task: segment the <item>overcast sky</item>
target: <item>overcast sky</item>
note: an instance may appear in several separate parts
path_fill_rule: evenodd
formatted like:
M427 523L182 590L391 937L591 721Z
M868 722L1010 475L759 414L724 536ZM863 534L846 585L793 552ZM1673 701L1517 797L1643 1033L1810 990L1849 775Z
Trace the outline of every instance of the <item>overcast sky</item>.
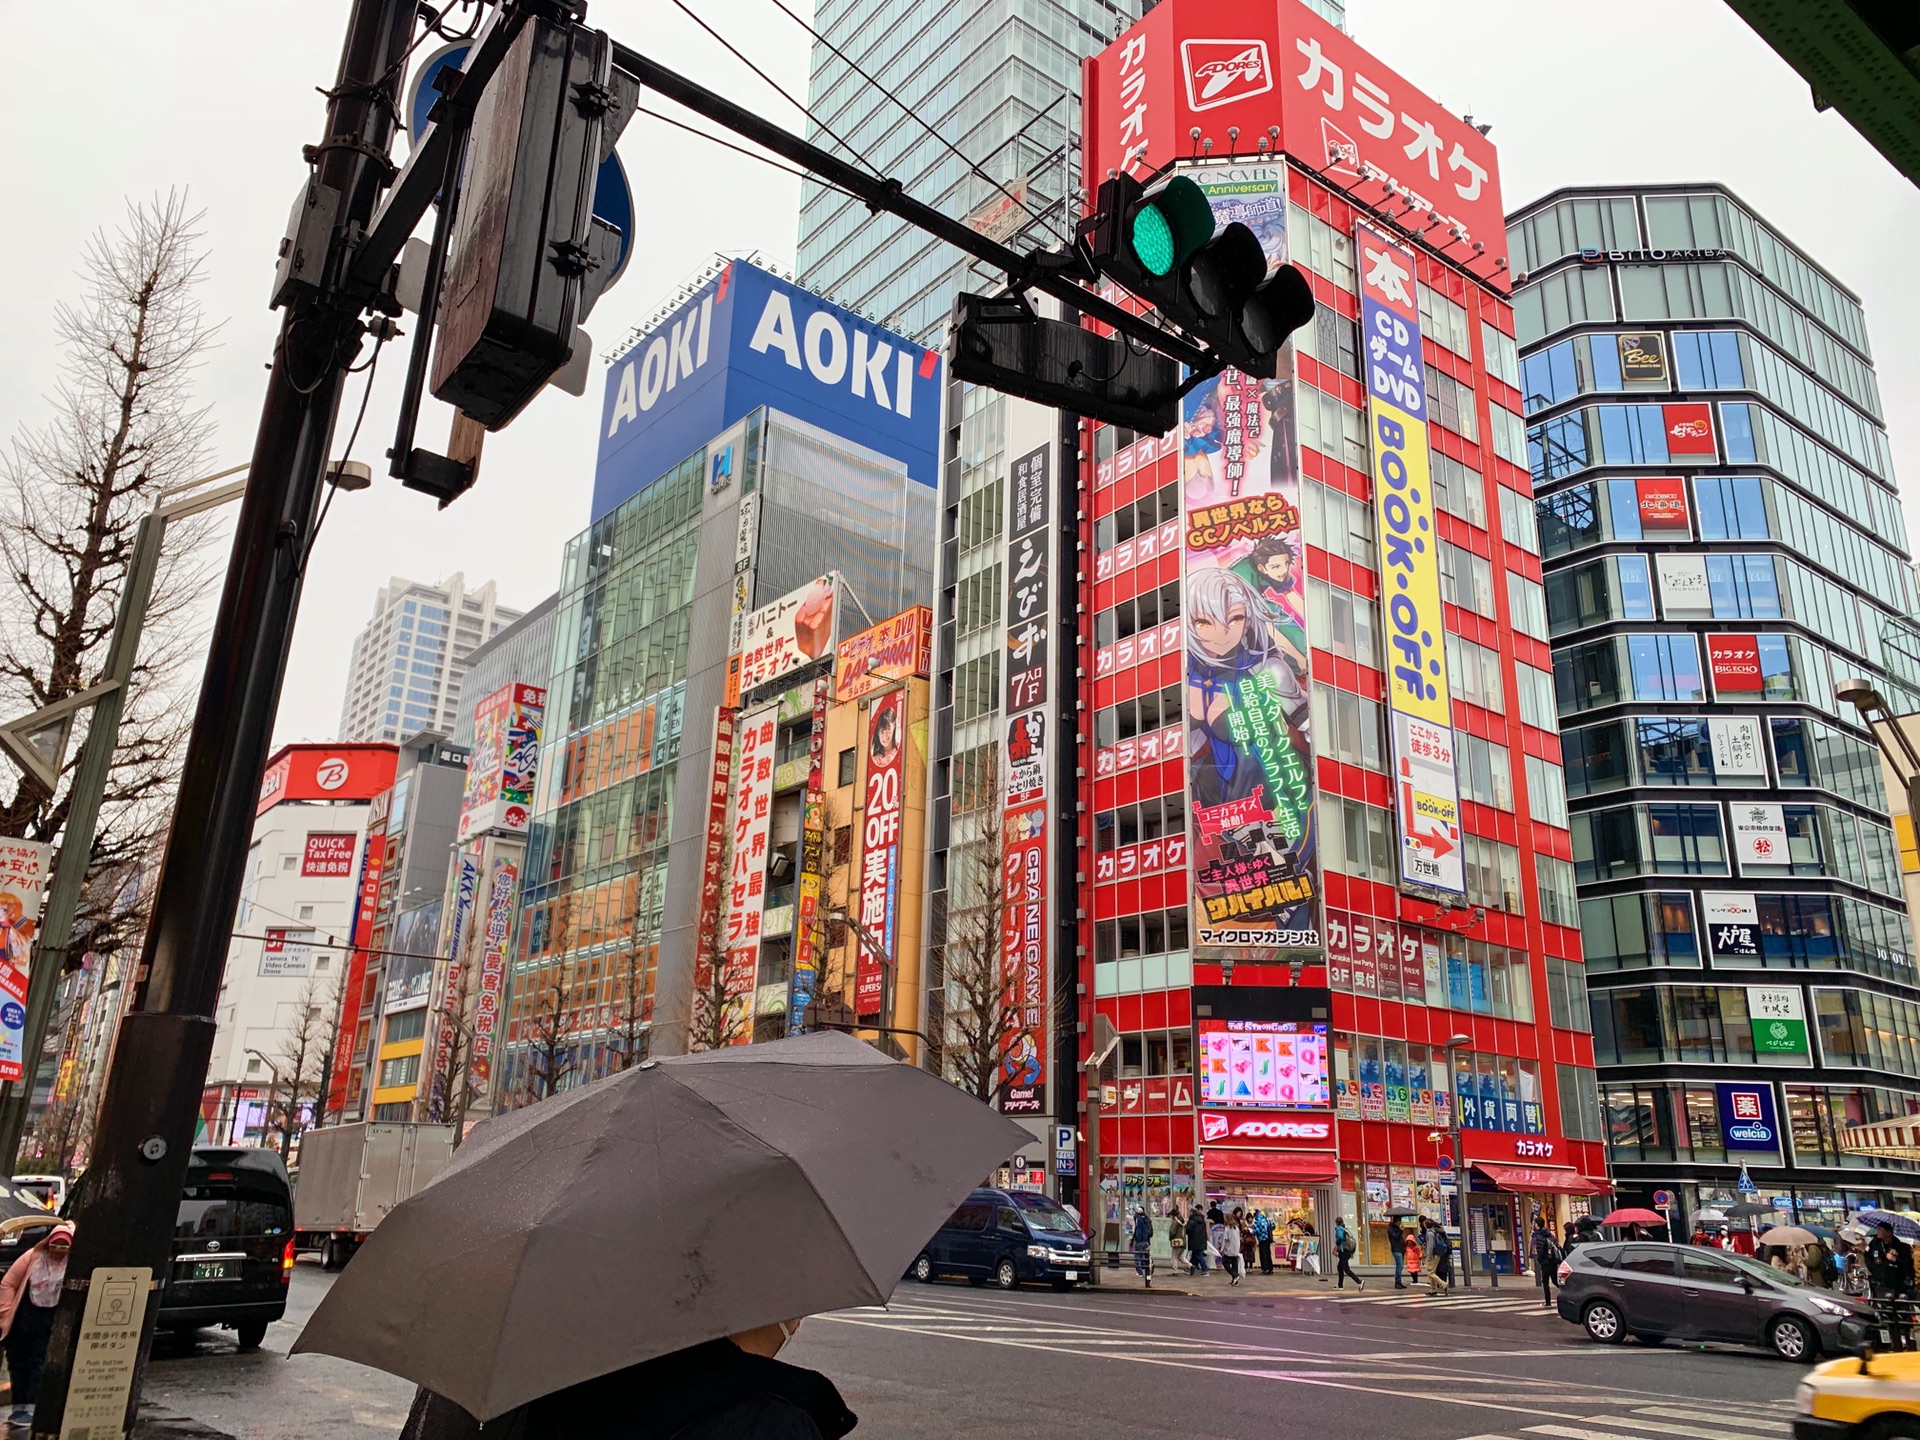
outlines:
M278 318L264 307L278 239L303 170L299 146L317 140L348 6L341 0L90 0L83 6L0 1L0 52L14 59L0 93L0 133L9 136L8 223L0 238L0 441L45 416L54 353L53 304L74 291L73 256L87 233L116 221L125 199L183 185L206 214L206 312L227 325L201 380L218 426L215 469L246 460ZM1564 184L1721 180L1864 299L1898 466L1920 467L1920 428L1909 400L1920 380L1916 267L1895 261L1920 233L1920 195L1836 116L1813 111L1806 86L1719 0L1617 0L1604 7L1542 6L1538 0L1350 0L1353 35L1420 87L1493 127L1509 207ZM601 370L583 400L550 391L488 446L479 485L444 512L384 476L403 356L382 364L355 456L375 465L375 489L340 499L312 562L276 739L333 738L352 640L388 577L497 579L504 603L525 608L555 588L561 546L587 524ZM600 349L614 344L714 252L759 250L775 264L792 263L798 181L642 116L620 145L644 218L632 266L589 325ZM796 112L665 0L593 0L591 21L695 78L792 125ZM699 13L785 87L804 98L808 37L769 0L699 0ZM444 441L446 409L430 404L419 442L433 448Z

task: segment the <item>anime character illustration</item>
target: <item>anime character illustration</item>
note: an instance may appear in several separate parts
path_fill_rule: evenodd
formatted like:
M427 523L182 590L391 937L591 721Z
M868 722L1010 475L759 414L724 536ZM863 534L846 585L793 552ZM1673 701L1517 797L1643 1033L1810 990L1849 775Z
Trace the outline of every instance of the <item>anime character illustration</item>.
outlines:
M1277 627L1274 612L1245 579L1229 570L1206 566L1189 574L1186 593L1187 683L1192 789L1195 807L1219 805L1251 797L1265 785L1272 803L1271 784L1254 752L1234 734L1234 710L1239 709L1243 727L1261 723L1250 686L1257 676L1268 676L1296 752L1306 755L1309 701L1306 679L1309 668L1305 653Z
M1306 646L1305 582L1300 563L1297 542L1284 533L1273 533L1255 542L1253 549L1231 568L1261 596L1274 611L1286 638L1303 653Z
M1040 1059L1032 1031L1022 1028L1009 1035L1002 1061L1003 1083L1010 1087L1030 1087L1038 1084L1040 1079Z
M1210 490L1217 482L1217 465L1222 446L1220 416L1214 404L1216 390L1210 385L1205 395L1197 404L1190 402L1190 412L1183 428L1182 475L1187 482L1205 482Z
M0 957L24 972L28 968L36 922L24 918L25 906L20 897L9 891L0 892Z

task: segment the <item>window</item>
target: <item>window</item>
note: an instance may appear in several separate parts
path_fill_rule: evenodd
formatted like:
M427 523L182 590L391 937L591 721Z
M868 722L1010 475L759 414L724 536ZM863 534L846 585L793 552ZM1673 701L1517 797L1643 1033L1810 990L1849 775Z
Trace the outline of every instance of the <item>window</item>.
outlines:
M389 1016L386 1022L384 1043L392 1044L423 1038L428 1010L421 1008Z
M246 1065L246 1073L252 1075L260 1073L263 1064L258 1056L249 1056Z
M1445 638L1449 685L1453 700L1468 702L1497 713L1505 710L1499 653L1448 631Z
M1597 1142L1605 1138L1600 1116L1598 1093L1593 1070L1558 1063L1555 1067L1558 1099L1563 1133L1570 1139Z
M1509 228L1509 242L1515 254L1514 267L1533 271L1584 249L1617 250L1640 248L1640 229L1634 199L1629 196L1572 198L1548 205ZM1695 241L1656 240L1649 243L1695 248Z
M1570 863L1554 857L1535 854L1536 885L1542 918L1548 923L1569 927L1576 927L1580 922L1574 866Z
M1423 336L1444 348L1464 357L1472 357L1471 342L1466 310L1463 306L1420 282L1416 282L1418 312Z
M1307 590L1310 632L1318 643L1338 657L1377 669L1383 669L1377 602L1331 585L1321 579L1308 579Z
M1481 472L1452 457L1434 451L1430 456L1430 482L1436 504L1439 508L1480 529L1487 528L1488 519L1484 478Z
M1569 824L1562 767L1540 757L1527 755L1525 759L1530 815L1536 821L1564 828Z
M1391 812L1335 795L1321 795L1319 818L1323 865L1335 871L1388 884L1396 883L1398 878L1394 859L1397 849Z
M1581 323L1613 321L1616 315L1606 266L1578 266L1556 273L1515 292L1513 299L1516 334L1520 347L1528 347L1549 334Z
M1003 528L1005 502L1004 479L997 479L984 487L964 496L960 502L957 528L960 551L966 553L991 542L999 536Z
M1570 817L1576 877L1582 883L1655 873L1728 875L1722 812L1718 805L1657 803L1587 811Z
M1535 555L1541 553L1534 502L1503 486L1498 488L1503 538L1510 544Z
M1373 512L1369 505L1343 492L1309 479L1302 485L1304 534L1308 543L1371 571L1375 565Z
M998 650L963 663L955 668L953 686L955 723L963 723L998 710L1001 704L1000 689L999 654Z
M1429 421L1436 421L1468 441L1479 443L1479 432L1472 388L1428 364L1425 371Z
M1000 621L1004 584L1001 565L997 564L962 579L956 585L954 606L957 635L964 637Z
M1439 542L1442 598L1489 619L1495 616L1491 561L1443 540Z
M1355 470L1364 471L1368 468L1369 456L1365 416L1361 411L1345 404L1336 397L1306 385L1295 385L1296 416L1301 444Z
M1312 717L1316 751L1319 755L1380 772L1387 769L1383 753L1385 743L1384 708L1374 700L1316 683L1312 689Z
M1513 809L1511 769L1509 752L1505 746L1464 732L1456 732L1456 771L1462 798L1508 811Z
M1520 661L1515 667L1520 717L1523 723L1542 729L1554 729L1558 727L1558 717L1554 694L1554 680L1552 674Z
M1104 748L1138 735L1147 734L1182 723L1181 689L1178 685L1144 694L1097 712L1095 719L1095 745Z
M838 753L836 765L836 786L842 788L855 784L857 747L848 747Z
M1483 319L1481 329L1486 367L1495 377L1516 388L1521 385L1521 369L1515 340Z
M304 921L313 919L315 906L309 904L297 906L296 918Z
M1518 914L1525 914L1519 878L1519 854L1517 848L1480 836L1469 834L1462 837L1467 897L1471 904Z
M379 1069L378 1085L382 1088L413 1084L417 1081L421 1057L416 1054L389 1059L382 1062Z
M1550 956L1546 962L1550 1021L1556 1027L1588 1032L1591 1027L1583 965L1576 961Z
M296 855L289 855L282 858L282 872L289 872L295 870L298 866L300 857Z
M1521 417L1497 403L1490 406L1491 438L1495 454L1518 466L1526 466L1527 460L1526 427Z
M1171 581L1157 589L1150 589L1095 616L1094 638L1096 646L1105 646L1143 631L1152 630L1180 615L1180 586L1178 581Z
M1507 572L1510 612L1513 626L1518 631L1543 641L1549 639L1548 616L1544 589L1540 584L1514 572Z
M1701 958L1690 892L1652 892L1592 898L1580 902L1580 919L1586 963L1595 972L1656 966L1699 968Z
M1619 555L1592 560L1555 571L1546 577L1544 600L1551 623L1551 634L1556 637L1618 620L1653 620L1653 589L1646 555ZM1524 630L1517 605L1513 611L1516 628Z

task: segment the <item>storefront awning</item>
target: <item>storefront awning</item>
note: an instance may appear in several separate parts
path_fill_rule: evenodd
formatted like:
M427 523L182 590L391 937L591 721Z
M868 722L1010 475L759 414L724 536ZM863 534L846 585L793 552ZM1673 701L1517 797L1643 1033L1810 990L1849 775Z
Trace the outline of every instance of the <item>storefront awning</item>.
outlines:
M1297 1183L1329 1183L1337 1179L1337 1160L1334 1152L1286 1152L1209 1148L1204 1151L1204 1173L1207 1180L1286 1181Z
M1489 1178L1500 1189L1517 1192L1543 1192L1585 1195L1604 1193L1609 1187L1580 1175L1573 1170L1556 1167L1530 1167L1476 1162L1473 1167Z

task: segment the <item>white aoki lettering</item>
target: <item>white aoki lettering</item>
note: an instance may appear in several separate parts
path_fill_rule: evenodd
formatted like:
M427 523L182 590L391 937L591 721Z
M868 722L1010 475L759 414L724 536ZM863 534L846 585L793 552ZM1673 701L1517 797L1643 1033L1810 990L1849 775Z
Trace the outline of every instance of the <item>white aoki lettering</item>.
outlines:
M658 400L663 390L667 367L667 337L656 335L648 344L640 361L639 392L640 407L643 412L650 410Z
M848 346L845 330L829 311L817 310L806 321L804 350L808 370L821 384L836 385L847 373Z
M914 375L914 359L907 350L903 349L897 355L895 410L902 418L910 418Z
M671 327L669 341L669 366L665 389L671 391L682 377L690 377L695 367L694 346L695 316L689 315L683 319L675 321Z
M637 419L638 411L634 361L629 360L621 369L619 385L606 434L609 438L616 432L623 420Z
M885 386L885 365L893 350L891 345L856 329L853 340L852 392L857 397L864 397L870 384L873 400L883 408L891 408Z
M801 369L803 365L791 304L786 294L776 289L771 292L749 343L752 350L763 354L772 349L778 349L792 368Z

